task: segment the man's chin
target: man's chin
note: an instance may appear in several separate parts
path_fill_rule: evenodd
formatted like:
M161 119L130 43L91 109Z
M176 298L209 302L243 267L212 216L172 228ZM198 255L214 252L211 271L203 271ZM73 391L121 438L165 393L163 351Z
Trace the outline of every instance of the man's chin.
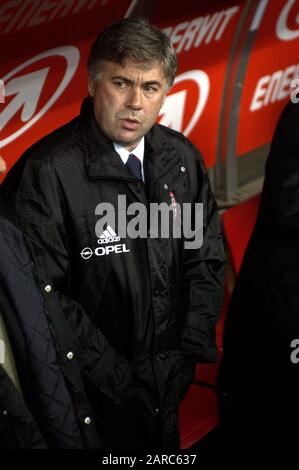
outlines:
M114 140L114 142L125 148L129 151L130 151L136 147L139 143L143 136L139 136L134 138L135 139L131 138L122 136Z

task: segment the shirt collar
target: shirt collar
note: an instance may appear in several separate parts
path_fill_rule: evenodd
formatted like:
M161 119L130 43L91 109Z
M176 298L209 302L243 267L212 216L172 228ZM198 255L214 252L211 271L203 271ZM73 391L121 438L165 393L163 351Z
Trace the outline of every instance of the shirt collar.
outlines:
M119 155L124 164L126 164L130 154L134 154L141 162L141 164L143 164L144 152L144 138L143 136L141 140L139 143L136 148L129 152L129 151L122 146L118 144L113 142L113 145L115 150Z

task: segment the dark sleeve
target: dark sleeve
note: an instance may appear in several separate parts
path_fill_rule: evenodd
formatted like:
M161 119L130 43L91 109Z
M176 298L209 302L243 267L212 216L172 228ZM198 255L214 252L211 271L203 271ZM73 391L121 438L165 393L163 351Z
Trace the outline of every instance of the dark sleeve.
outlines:
M215 329L223 299L223 284L225 259L222 232L215 199L211 189L202 158L198 151L192 146L194 155L196 160L197 194L195 202L203 203L203 242L201 247L196 249L184 249L184 256L181 279L181 315L184 321L181 337L181 346L183 350L189 353L199 362L210 362L216 360L216 348Z
M0 407L1 411L0 418L0 446L1 450L15 449L46 449L47 446L36 421L32 415L23 398L0 363Z
M275 231L282 231L284 235L289 235L298 237L299 233L299 103L295 103L289 102L281 115L276 128L266 166L265 180L262 199L262 207L265 207L265 216L273 219Z
M13 186L9 188L9 183L16 183L12 173L2 189L2 197L7 196L7 205L16 224L21 228L24 233L34 261L41 288L50 283L58 294L65 319L70 333L76 338L79 348L77 353L83 376L88 386L105 394L108 398L116 401L121 398L123 394L130 392L131 382L131 371L127 360L123 357L118 355L95 324L91 320L79 304L67 295L67 280L70 261L68 251L68 239L63 207L63 201L55 171L51 159L41 164L29 159L24 166L22 176L15 192Z

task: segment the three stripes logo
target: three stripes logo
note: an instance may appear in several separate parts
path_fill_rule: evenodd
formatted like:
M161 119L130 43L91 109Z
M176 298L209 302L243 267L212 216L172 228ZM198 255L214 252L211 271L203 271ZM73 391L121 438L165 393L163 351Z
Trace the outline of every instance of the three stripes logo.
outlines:
M112 226L107 226L106 230L103 233L98 240L98 243L101 244L113 243L114 242L120 241L120 238L111 227Z
M106 245L104 246L100 246L93 250L89 247L84 248L81 252L81 257L85 260L87 260L93 256L93 255L98 256L108 255L112 253L118 254L130 252L130 250L126 248L126 244L113 244L120 241L120 237L114 231L111 226L107 226L107 227L97 241L99 245Z

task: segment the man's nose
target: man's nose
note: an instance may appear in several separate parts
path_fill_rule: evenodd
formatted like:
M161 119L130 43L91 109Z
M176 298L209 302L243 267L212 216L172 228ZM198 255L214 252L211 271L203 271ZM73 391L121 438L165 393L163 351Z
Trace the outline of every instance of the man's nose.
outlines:
M142 92L140 88L138 87L132 87L130 90L127 101L127 106L135 110L138 110L142 108Z

